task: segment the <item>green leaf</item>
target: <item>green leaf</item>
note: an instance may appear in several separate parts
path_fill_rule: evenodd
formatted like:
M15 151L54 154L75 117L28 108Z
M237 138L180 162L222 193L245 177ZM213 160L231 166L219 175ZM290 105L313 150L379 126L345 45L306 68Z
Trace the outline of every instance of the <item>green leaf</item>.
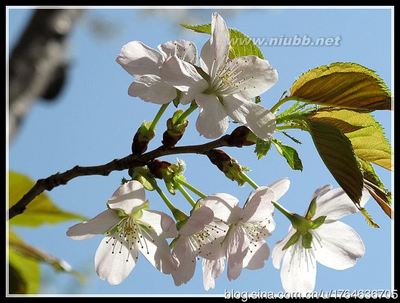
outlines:
M10 292L12 290L18 293L20 292L28 294L33 294L38 292L40 285L40 269L39 262L33 259L28 258L17 252L11 248L9 250L9 257L10 267L12 267L14 276L18 276L18 279L10 280ZM11 283L19 283L16 285Z
M11 219L10 224L23 226L36 227L46 223L53 224L70 220L85 220L86 218L80 215L73 213L64 211L55 205L45 193L38 196L28 205L23 213ZM11 207L23 197L34 185L34 181L25 175L11 171L9 173L9 207Z
M264 140L257 138L255 150L258 160L259 159L263 158L267 153L269 150L271 146L271 140Z
M27 282L21 274L15 267L10 264L9 267L9 293L12 294L26 294L28 290L28 287Z
M387 190L372 166L370 163L359 159L360 164L362 168L364 179L364 186L382 209L389 217L392 217L392 210L390 206L391 202L391 192Z
M57 258L30 245L23 241L17 234L10 230L9 233L9 246L13 251L17 253L22 257L35 261L44 263L49 265L57 272L66 272L71 274L81 282L83 282L84 279L81 273L74 271L69 264L65 261Z
M17 252L25 257L30 258L37 261L46 263L50 265L57 271L61 271L70 272L71 268L68 263L64 261L54 257L26 243L11 230L9 233L9 244L11 248Z
M230 43L229 58L232 59L237 57L254 55L262 59L265 59L261 51L255 43L246 35L235 29L229 29L230 35ZM196 32L201 33L211 34L211 24L195 25L181 24L184 28L192 30Z
M302 170L303 168L302 162L298 155L297 151L293 148L289 146L285 145L280 141L276 139L272 139L272 142L279 153L280 154L284 157L291 168L295 170Z
M319 154L329 171L353 202L359 205L360 199L362 195L363 183L363 176L358 162L350 141L341 131L334 126L327 123L311 119L308 120L309 130L315 145Z
M9 289L10 293L19 294L23 293L26 294L32 294L37 293L40 287L40 278L41 278L39 262L37 260L27 257L23 254L13 248L10 243L9 250L9 266L10 264L9 281L10 282ZM14 233L13 237L18 239Z
M309 117L311 119L325 122L334 125L344 133L350 140L356 155L361 159L368 162L372 162L380 166L390 170L392 169L392 154L390 144L386 138L382 127L374 118L371 114L358 112L349 110L343 110L321 109L312 113Z
M303 73L292 85L288 99L292 99L325 105L364 110L391 110L391 94L388 88L381 78L373 71L357 63L337 62L326 66L320 66Z
M365 208L361 208L360 211L361 213L364 217L369 226L370 226L374 228L379 228L379 225L376 223L374 221L370 215Z

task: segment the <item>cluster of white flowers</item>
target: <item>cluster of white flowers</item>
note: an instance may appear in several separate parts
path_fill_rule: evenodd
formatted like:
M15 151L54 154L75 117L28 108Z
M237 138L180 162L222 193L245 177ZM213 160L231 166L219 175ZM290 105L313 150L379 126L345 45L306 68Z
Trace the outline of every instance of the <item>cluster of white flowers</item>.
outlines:
M202 256L203 281L205 290L215 287L215 280L223 271L227 260L227 274L229 281L238 278L243 268L254 270L262 268L270 254L265 239L275 230L275 223L273 219L274 207L272 202L278 201L288 190L290 183L286 177L268 186L260 187L250 195L243 207L239 206L238 199L226 193L214 194L200 200L188 219L176 228L176 223L171 217L160 211L149 210L149 202L145 197L145 191L140 182L134 180L121 185L108 201L108 209L89 221L73 225L67 232L68 237L78 240L86 239L98 234L106 235L99 245L95 257L95 269L100 278L106 280L111 284L120 284L133 269L141 252L153 266L163 273L172 275L176 286L187 282L193 277L197 258ZM349 226L336 220L346 215L356 212L357 209L341 188L333 189L329 186L325 186L315 192L317 211L311 219L326 215L325 222L312 231L312 243L310 248L303 248L300 238L288 248L284 247L295 232L293 226L289 231L288 235L274 247L272 255L274 267L281 268L281 278L284 289L289 292L305 292L314 290L316 273L316 260L326 266L340 270L353 266L364 253L364 245L357 233ZM362 202L363 206L366 202L369 196L365 193ZM169 245L166 238L174 238Z
M139 41L133 41L123 46L117 62L135 78L128 91L129 95L139 97L146 101L159 104L165 104L177 97L177 89L181 93L180 104L186 104L196 102L200 109L200 113L196 125L198 132L207 138L216 138L224 134L228 127L229 118L246 126L261 139L269 139L275 129L275 117L271 112L250 99L263 93L277 82L278 76L277 72L267 61L254 56L243 56L229 60L230 36L225 20L215 12L212 16L211 31L211 37L202 48L199 62L197 66L197 50L194 43L183 40L172 41L159 45L157 50L147 46Z
M258 187L241 207L237 198L225 193L219 193L200 199L186 219L178 222L163 212L150 210L143 185L139 181L132 180L121 185L108 201L108 209L89 221L73 225L66 234L73 239L86 239L98 234L106 234L95 254L95 269L100 278L114 285L122 282L135 267L139 252L160 272L171 275L176 285L185 284L193 277L197 260L202 257L203 281L205 290L215 287L215 280L222 274L227 263L227 276L229 280L237 279L243 269L261 269L271 253L265 239L276 229L273 215L277 201L288 191L290 182L286 177L268 186ZM212 16L211 36L202 49L198 67L196 46L192 42L181 40L164 43L155 50L138 41L130 42L123 47L116 61L135 77L129 88L129 95L139 97L143 100L159 104L165 104L178 97L181 104L195 103L201 109L196 125L199 132L207 138L217 138L227 130L229 118L246 126L260 139L269 139L275 129L275 116L269 111L251 100L270 88L277 80L277 73L267 61L254 56L246 56L229 59L230 38L228 28L220 15L215 12ZM280 270L283 288L289 292L305 292L314 290L316 274L316 261L331 268L341 270L353 266L358 258L364 255L364 245L357 233L349 226L336 220L358 210L342 189L333 189L327 185L317 190L312 199L316 206L311 216L301 217L305 224L292 226L287 236L275 246L272 253L273 265ZM365 204L369 196L365 192L361 205Z
M121 185L108 201L108 209L89 221L73 225L67 232L68 237L78 240L86 239L97 234L106 234L99 246L95 256L96 273L111 284L120 284L133 269L141 252L153 266L163 273L172 275L176 285L188 282L193 277L197 256L203 257L204 285L206 289L214 287L216 279L224 269L224 259L228 264L228 279L236 279L243 268L254 269L262 268L269 255L269 250L264 239L270 235L275 227L272 215L274 208L271 202L276 201L286 192L289 186L289 180L283 179L267 187L261 187L252 194L242 209L238 204L238 200L229 194L221 193L209 196L201 200L186 222L182 222L178 232L175 221L171 217L160 211L149 210L149 202L145 197L145 191L140 182L134 180ZM166 238L175 238L169 246Z

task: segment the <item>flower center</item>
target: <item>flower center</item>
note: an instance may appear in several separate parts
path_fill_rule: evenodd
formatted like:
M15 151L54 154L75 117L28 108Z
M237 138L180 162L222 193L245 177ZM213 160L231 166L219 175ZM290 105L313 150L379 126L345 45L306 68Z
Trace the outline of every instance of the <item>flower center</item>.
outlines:
M258 242L270 235L270 233L268 227L271 223L271 220L267 219L269 220L265 220L257 222L248 222L242 223L242 226L248 235L251 241L254 242Z
M126 262L128 262L129 256L132 250L137 250L140 246L142 253L150 254L148 242L155 242L151 232L152 228L150 225L146 225L142 222L137 220L131 216L126 216L115 226L109 231L105 234L110 237L106 242L106 244L111 244L112 248L111 254L120 253L121 255L123 247L126 247L128 251L128 254L126 258ZM135 259L137 260L138 256L135 253Z
M202 251L205 245L210 246L215 245L222 244L223 235L227 232L227 230L224 223L222 226L222 222L217 221L206 225L202 230L196 233L189 237L190 245L193 252L197 255L203 253L205 257L211 257L213 253L211 250L205 249L205 251ZM219 238L221 241L216 242Z
M228 60L215 74L212 78L211 76L210 86L206 91L213 92L217 95L230 95L235 93L244 91L251 87L245 84L255 78L252 76L248 78L239 77L243 72L241 64L239 64L239 60L236 60L233 64L231 60ZM247 64L247 59L243 62Z

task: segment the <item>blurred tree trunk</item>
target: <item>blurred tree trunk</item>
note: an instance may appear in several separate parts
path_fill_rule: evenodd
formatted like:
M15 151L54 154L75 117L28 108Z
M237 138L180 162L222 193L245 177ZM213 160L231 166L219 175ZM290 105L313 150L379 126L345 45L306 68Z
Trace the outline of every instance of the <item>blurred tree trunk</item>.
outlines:
M16 134L32 104L39 98L50 101L54 100L58 95L62 89L65 83L69 63L68 48L68 38L73 29L83 12L81 9L37 9L33 14L24 31L12 51L9 62L9 140L12 141Z

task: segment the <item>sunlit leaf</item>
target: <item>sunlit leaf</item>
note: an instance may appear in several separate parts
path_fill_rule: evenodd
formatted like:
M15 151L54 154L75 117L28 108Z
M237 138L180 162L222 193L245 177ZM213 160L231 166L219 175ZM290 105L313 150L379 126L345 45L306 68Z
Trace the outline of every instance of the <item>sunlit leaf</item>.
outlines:
M263 53L255 43L246 35L235 29L229 29L230 35L230 45L229 58L232 59L236 57L247 56L253 55L258 57L264 59ZM195 25L181 24L184 28L192 30L196 32L201 33L211 34L211 24Z
M84 278L80 273L73 270L69 264L65 261L40 250L39 249L28 244L22 239L14 232L10 229L8 241L9 246L13 253L17 253L22 258L26 258L38 262L44 263L49 265L57 272L66 272L73 275L76 278L82 283L84 282Z
M9 293L12 294L26 294L28 291L28 287L27 282L22 275L14 266L10 264L9 267Z
M309 126L309 130L317 150L323 161L334 178L352 200L354 203L359 204L362 193L363 185L363 176L358 162L350 141L338 128L325 122L310 119L308 122Z
M39 261L25 256L25 255L14 249L10 244L8 253L9 257L9 266L10 264L9 279L10 284L9 287L9 292L17 294L20 293L32 294L37 293L40 287L40 280L41 276L40 271Z
M10 224L25 226L36 227L46 223L51 224L57 223L70 220L77 220L81 221L87 219L75 213L64 211L55 205L45 193L38 196L29 204L24 212L10 220ZM11 171L9 173L9 208L17 202L35 185L34 181L25 175Z
M355 63L337 62L326 66L320 66L303 73L293 84L290 90L290 94L289 99L294 99L306 102L315 103L325 105L364 110L391 110L391 94L388 88L381 78L374 72L374 71Z
M317 120L323 122L333 125L342 131L350 140L353 147L354 151L359 158L368 162L374 163L387 169L392 169L392 163L391 159L392 155L390 144L386 138L382 127L374 118L371 114L358 112L349 110L328 110L321 109L312 113L309 118L313 120Z

